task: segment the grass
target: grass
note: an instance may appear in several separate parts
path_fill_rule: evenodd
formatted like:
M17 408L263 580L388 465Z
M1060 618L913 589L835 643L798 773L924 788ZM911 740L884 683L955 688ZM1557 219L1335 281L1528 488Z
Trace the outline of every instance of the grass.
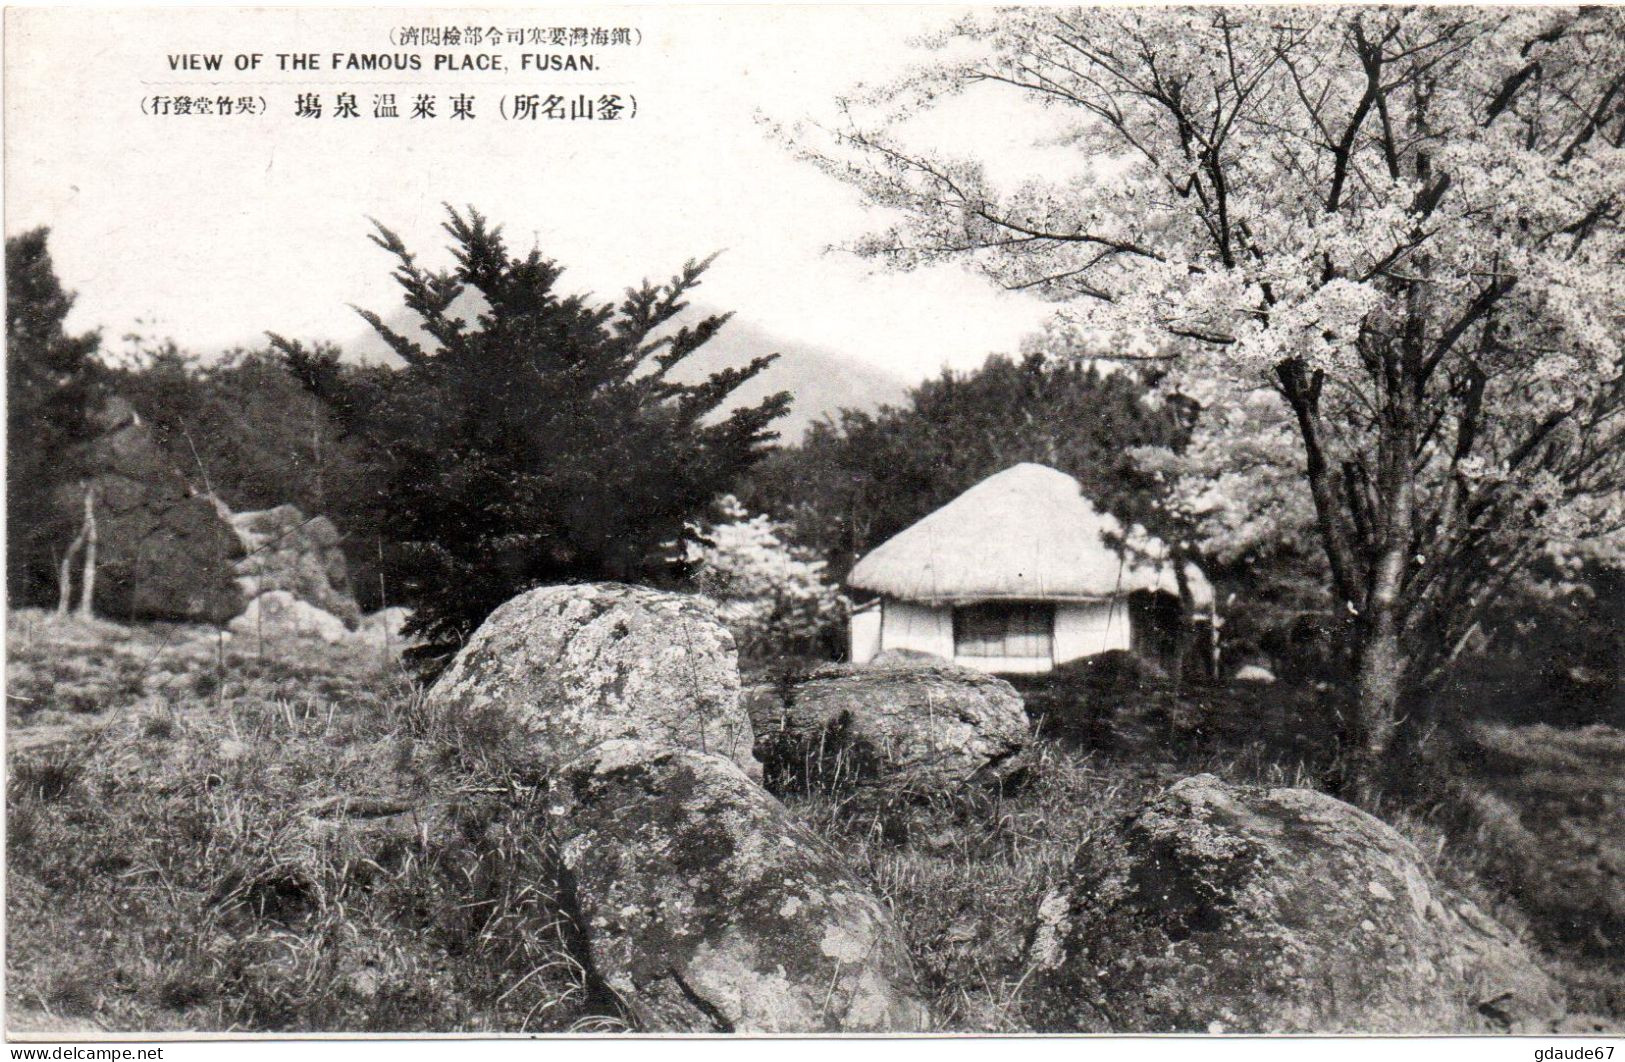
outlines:
M1311 692L1285 685L1194 685L1175 691L1151 678L1140 693L1125 693L1119 676L1075 673L1020 683L1042 737L1030 783L998 798L874 809L816 794L787 794L789 804L855 862L891 906L922 976L933 1012L946 1030L1027 1032L1025 943L1038 901L1100 834L1172 781L1207 771L1234 783L1318 788L1335 766L1325 751L1336 721L1329 706ZM1477 728L1471 744L1501 749L1500 759L1477 755L1473 769L1452 761L1452 784L1380 809L1382 817L1417 846L1430 870L1521 936L1569 993L1571 1008L1617 1026L1625 1017L1625 967L1619 962L1619 910L1625 899L1616 883L1622 837L1619 765L1625 734L1606 725L1574 730L1537 726ZM1468 794L1494 794L1502 817L1491 824L1470 812Z
M406 678L371 656L311 643L283 645L279 656L198 651L195 631L155 630L88 639L82 625L11 632L11 685L25 697L8 714L11 737L24 739L9 763L7 988L9 1012L49 1024L116 1030L442 1031L557 1030L606 1022L585 1013L583 976L561 945L557 914L544 903L544 853L534 851L523 808L476 796L513 784L457 752L470 742L499 747L500 735L465 735L461 743L427 729ZM396 809L445 806L451 800L469 806L422 838ZM94 718L78 706L95 701Z
M14 1028L539 1032L626 1027L590 990L548 902L550 868L531 827L535 789L500 719L475 717L452 728L427 716L407 679L375 651L309 642L240 646L202 628L59 624L29 612L9 617L7 999ZM789 808L844 853L892 909L941 1029L1024 1032L1027 934L1038 900L1100 833L1170 781L1206 770L1235 782L1311 786L1325 769L1319 701L1290 687L1200 687L1136 697L1062 685L1026 691L1044 724L1031 770L1009 792L886 806L825 793L786 793ZM1620 731L1501 726L1474 732L1475 754L1462 756L1454 796L1384 811L1422 850L1438 873L1536 943L1581 1008L1619 1020L1618 881Z
M1625 1012L1625 888L1619 883L1625 867L1625 732L1602 723L1573 728L1483 724L1470 727L1451 751L1449 798L1439 807L1441 823L1471 863L1473 875L1495 893L1512 899L1556 972L1569 988L1572 1005L1578 1010L1616 1018Z
M912 954L933 1013L944 1030L1009 1033L1031 1031L1023 997L1032 973L1025 952L1039 899L1067 875L1081 852L1151 795L1179 779L1208 771L1232 781L1279 786L1312 784L1309 763L1258 735L1237 744L1221 740L1219 718L1238 696L1225 688L1188 692L1173 705L1164 696L1150 696L1119 712L1092 713L1082 730L1050 716L1030 770L1008 792L879 809L818 794L786 794L787 804L849 857L890 906ZM1029 683L1026 697L1041 712L1054 692ZM1254 705L1264 698L1251 689L1240 695Z

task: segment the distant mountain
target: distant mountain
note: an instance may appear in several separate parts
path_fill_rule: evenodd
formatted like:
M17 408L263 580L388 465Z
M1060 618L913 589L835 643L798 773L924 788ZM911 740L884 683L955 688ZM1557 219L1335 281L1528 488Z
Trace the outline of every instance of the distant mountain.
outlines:
M756 355L777 353L781 355L768 369L735 392L725 410L752 404L775 392L789 391L794 399L789 413L777 424L783 443L796 443L812 423L847 407L871 412L883 404L901 402L910 385L902 378L821 347L781 337L736 316L709 342L691 356L672 374L679 382L691 382L724 368L746 365ZM392 352L370 328L341 345L348 357L393 360ZM384 318L387 325L408 334L423 335L415 328L416 317L404 308ZM683 318L696 320L703 311L694 307Z
M798 442L810 424L845 408L871 411L884 404L902 402L910 385L901 378L828 349L776 336L760 327L735 317L707 344L688 358L673 375L684 383L727 367L741 366L757 355L775 353L781 356L759 376L743 385L726 408L752 404L778 391L789 391L793 399L791 410L777 425L785 443Z

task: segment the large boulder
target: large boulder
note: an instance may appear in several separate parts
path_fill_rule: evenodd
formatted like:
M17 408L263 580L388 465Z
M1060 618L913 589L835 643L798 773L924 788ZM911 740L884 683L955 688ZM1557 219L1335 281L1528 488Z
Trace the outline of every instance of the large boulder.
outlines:
M339 618L352 629L362 616L352 590L339 530L325 515L307 518L301 510L289 503L269 509L226 514L243 547L243 556L233 565L237 580L245 598L251 600L267 592L282 591Z
M790 816L782 806L726 758L642 742L609 741L554 774L548 793L549 814L567 884L587 967L617 998L640 1032L923 1032L929 1015L916 996L910 964L886 908L860 883L834 850Z
M410 609L398 606L390 606L362 616L354 632L355 640L364 645L380 651L398 652L416 643L402 632L404 625L413 613Z
M881 665L826 665L782 689L757 691L751 702L758 733L757 755L764 760L772 785L810 784L883 788L888 792L923 795L956 790L977 782L998 782L1018 767L1028 739L1027 717L1019 694L1003 679L934 658L893 657Z
M249 640L280 640L290 638L311 638L334 644L343 642L351 635L343 620L283 590L275 590L257 596L248 605L244 612L230 621L229 629L234 635Z
M1203 774L1172 785L1114 833L1082 851L1070 879L1043 899L1033 943L1035 1025L1047 1031L1437 1034L1505 1030L1539 1032L1562 1015L1561 993L1508 931L1431 877L1414 846L1381 821L1341 801L1311 790L1243 788Z
M147 425L126 401L113 396L92 417L101 434L88 446L86 461L95 472L88 485L94 489L97 541L94 607L98 614L125 619L151 619L222 623L242 610L244 599L233 578L232 562L243 554L239 539L206 496L194 495ZM85 484L65 486L54 500L75 527L82 519Z
M757 778L761 769L752 752L753 734L749 718L739 702L740 682L734 640L709 606L700 598L611 583L546 587L529 591L503 604L487 618L430 691L426 707L441 716L468 718L492 711L508 717L523 735L537 767L557 766L612 738L638 738L723 755Z

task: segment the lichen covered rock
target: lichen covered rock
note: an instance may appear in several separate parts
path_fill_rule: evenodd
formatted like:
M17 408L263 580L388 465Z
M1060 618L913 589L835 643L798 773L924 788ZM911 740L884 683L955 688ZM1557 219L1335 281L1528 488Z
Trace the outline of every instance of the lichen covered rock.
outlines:
M391 606L362 616L354 631L354 640L375 650L396 652L414 645L415 641L404 633L404 625L412 616L411 610L403 607Z
M1020 695L1003 679L941 660L895 657L878 666L828 665L781 690L758 689L750 702L758 730L757 753L767 766L770 784L787 786L804 783L882 788L890 792L932 794L955 790L975 782L997 782L1018 767L1030 732Z
M183 476L173 466L153 432L128 402L114 395L90 414L100 434L87 447L82 460L94 473L89 484L93 489L97 531L97 566L93 608L98 615L122 619L223 623L242 610L245 599L233 580L232 564L244 551L230 524L221 518L208 498L193 494ZM60 509L65 527L80 526L87 483L63 484L53 500Z
M1414 846L1373 816L1314 790L1237 788L1202 774L1173 785L1107 838L1081 853L1071 879L1043 899L1031 951L1037 970L1032 998L1037 1027L1048 1031L1309 1033L1543 1032L1563 1011L1560 992L1506 929L1431 877Z
M886 909L854 876L834 850L789 816L783 807L726 758L624 739L605 743L555 774L548 792L548 814L571 895L561 905L576 912L584 964L615 996L639 1031L722 1032L869 1032L925 1030L929 1015L916 997L910 965Z
M343 620L284 590L273 590L255 597L241 614L231 620L228 626L233 635L249 640L279 640L289 638L312 638L333 644L344 642L350 633Z
M243 556L234 563L237 584L248 601L268 592L283 591L340 619L348 628L354 628L361 616L352 588L338 528L325 516L308 517L291 503L264 510L233 513L223 511L243 545Z
M473 635L429 693L426 707L438 714L467 717L493 711L508 717L524 736L537 766L552 768L608 739L637 738L726 756L755 778L761 770L752 753L753 731L739 700L740 682L733 638L704 601L694 597L611 583L543 587L521 594L496 609Z

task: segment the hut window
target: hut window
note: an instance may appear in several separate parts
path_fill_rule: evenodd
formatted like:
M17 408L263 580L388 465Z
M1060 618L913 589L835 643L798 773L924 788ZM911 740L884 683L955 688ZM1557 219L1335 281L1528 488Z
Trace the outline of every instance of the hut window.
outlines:
M955 655L970 657L1017 658L1048 658L1052 657L1053 607L1047 604L1027 603L988 603L957 608L954 612Z

